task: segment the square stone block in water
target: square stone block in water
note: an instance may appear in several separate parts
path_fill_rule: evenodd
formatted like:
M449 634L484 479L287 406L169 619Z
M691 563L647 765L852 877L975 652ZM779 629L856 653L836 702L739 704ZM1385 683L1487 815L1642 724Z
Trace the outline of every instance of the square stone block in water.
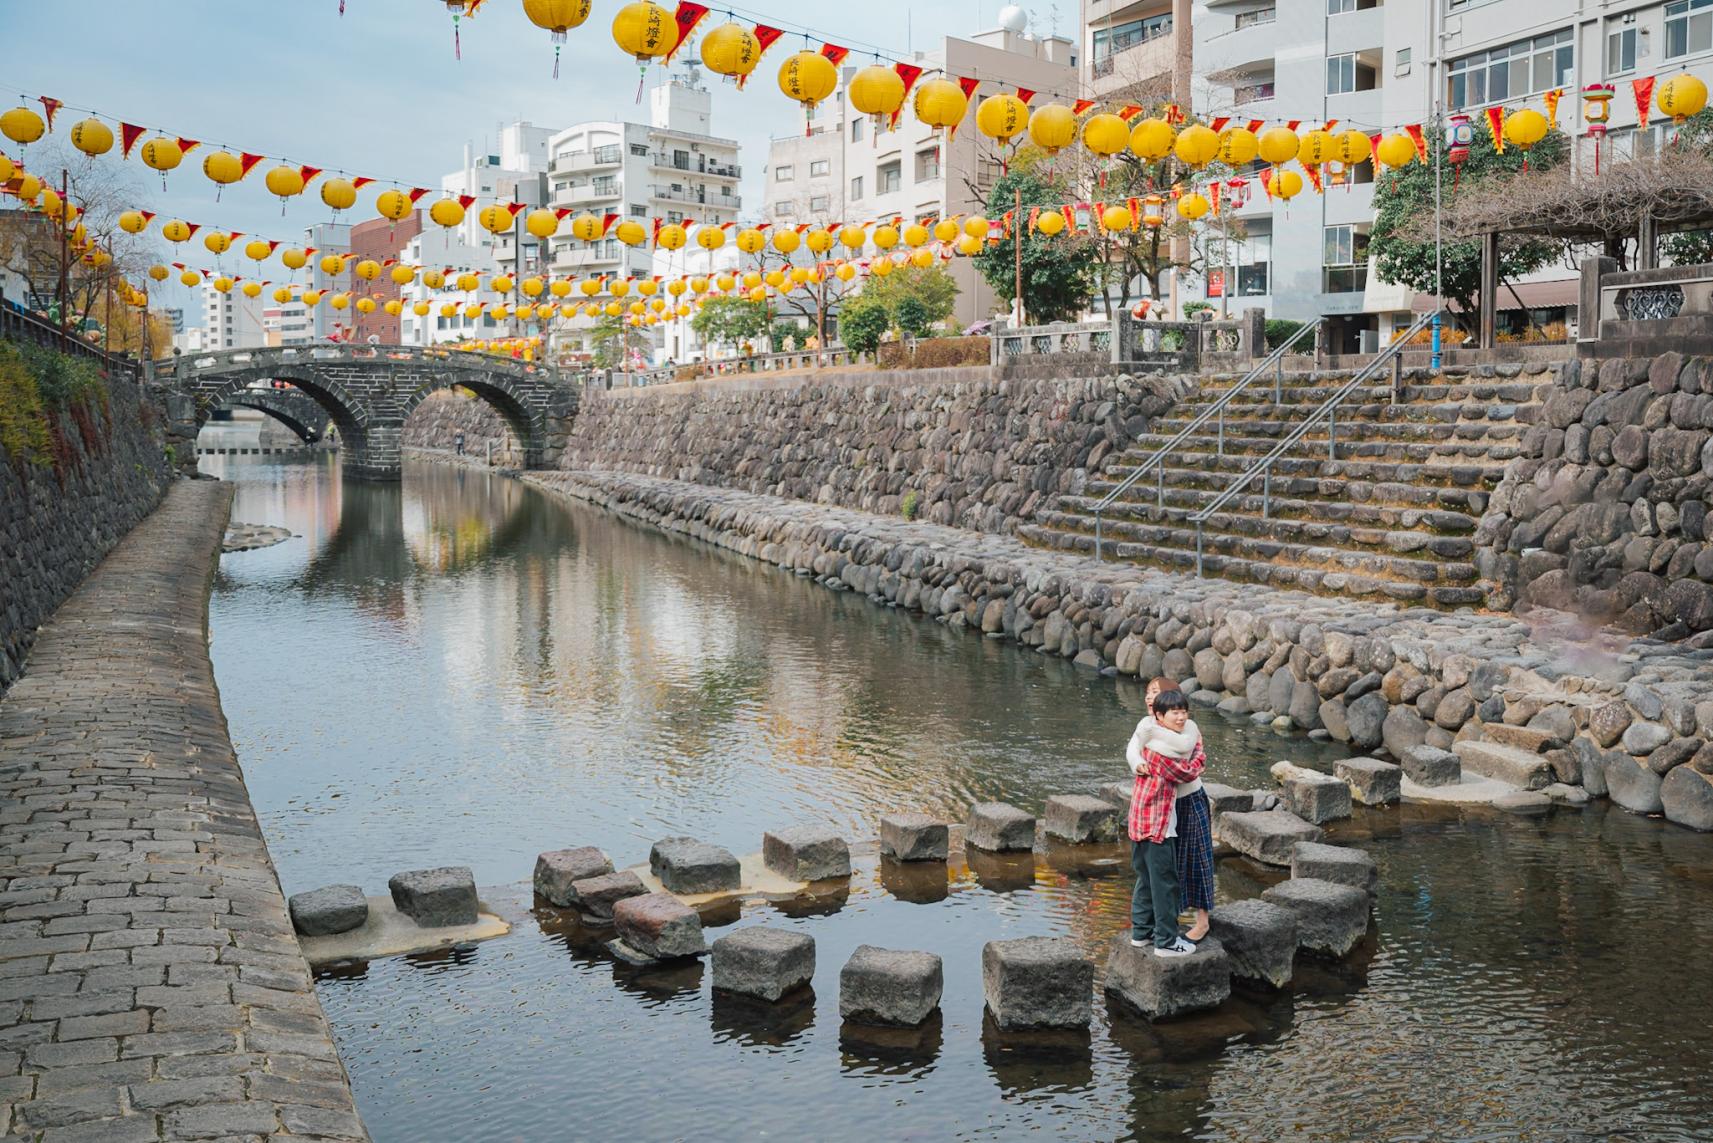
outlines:
M1134 794L1134 779L1110 782L1101 786L1098 792L1099 797L1119 807L1121 811L1127 814Z
M580 847L546 852L537 856L533 876L534 893L557 907L569 907L579 904L575 889L575 882L614 872L612 863L602 851L594 847Z
M1089 795L1053 795L1046 800L1044 815L1046 835L1072 844L1111 843L1119 839L1123 814L1120 808L1105 800Z
M362 926L368 918L368 902L361 889L351 885L335 885L292 895L287 904L295 931L306 936L319 936L343 933Z
M571 887L581 912L590 919L611 923L616 903L629 898L646 895L649 891L636 874L627 870L608 873L574 882Z
M965 840L968 845L994 852L1002 852L1032 849L1035 841L1035 818L1017 807L1003 803L981 803L971 807L967 823Z
M943 861L947 859L949 848L949 826L925 814L913 813L886 814L881 818L880 847L883 855L902 862L931 861Z
M706 949L700 917L694 910L669 893L660 892L631 897L619 901L613 908L613 916L618 938L633 950L648 958L665 959L698 955Z
M884 949L863 944L857 948L840 972L840 1011L843 1018L854 1023L896 1026L914 1026L923 1022L939 1005L943 988L943 970L940 956L927 952Z
M1005 1030L1087 1027L1091 1020L1093 967L1070 938L1033 937L989 942L983 948L982 965L986 1005L998 1027Z
M1452 752L1423 744L1407 748L1400 760L1403 773L1419 786L1434 787L1458 783L1461 779L1461 759Z
M1253 792L1240 790L1221 784L1204 780L1204 792L1210 804L1210 808L1213 813L1236 812L1248 812L1255 809Z
M1289 812L1280 809L1240 813L1225 813L1215 816L1213 837L1239 853L1266 864L1289 866L1292 847L1298 841L1320 841L1324 831Z
M477 895L472 872L468 867L443 867L395 874L389 881L389 890L395 907L422 927L444 927L474 924L478 919Z
M1353 948L1366 932L1369 921L1370 899L1368 892L1352 886L1319 879L1294 877L1263 892L1261 900L1291 910L1297 918L1299 948L1334 956L1342 956Z
M1400 801L1402 770L1398 765L1364 757L1342 760L1335 763L1334 772L1336 777L1346 782L1355 801L1368 805L1384 805Z
M1340 778L1311 771L1304 771L1285 778L1283 786L1287 806L1296 816L1314 825L1350 817L1352 813L1352 796L1350 786Z
M1378 878L1375 861L1367 851L1356 848L1301 841L1292 847L1291 877L1317 879L1356 887L1370 894L1376 893Z
M1210 913L1210 932L1220 943L1230 961L1230 970L1234 977L1278 988L1284 987L1292 978L1294 960L1298 947L1296 915L1289 909L1257 899L1244 899L1214 908Z
M752 926L740 929L714 941L711 946L713 989L755 997L771 1002L779 1000L784 994L810 982L815 968L815 943L812 937L804 933L762 926Z
M813 826L795 826L763 834L763 860L767 868L791 880L807 882L849 877L851 872L850 854L847 842L829 828Z
M670 892L684 894L697 894L736 891L741 883L741 872L738 859L725 849L689 837L675 836L655 842L650 853L650 870Z
M1105 989L1151 1020L1217 1007L1229 997L1231 988L1231 963L1218 939L1210 935L1198 943L1196 953L1183 957L1163 958L1156 955L1151 945L1139 948L1132 945L1127 932L1114 936L1108 961Z

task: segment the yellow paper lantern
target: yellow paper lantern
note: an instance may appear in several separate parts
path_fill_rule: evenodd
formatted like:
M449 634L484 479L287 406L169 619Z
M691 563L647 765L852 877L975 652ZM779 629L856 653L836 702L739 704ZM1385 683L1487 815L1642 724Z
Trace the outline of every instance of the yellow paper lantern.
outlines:
M913 249L924 246L931 238L928 228L918 223L912 223L904 228L902 235L905 245Z
M597 279L586 279L579 284L578 289L586 296L592 297L600 292L603 287L603 283Z
M202 281L202 277L200 273L194 270L186 270L180 274L180 283L186 287L195 287Z
M681 224L669 223L660 228L656 236L656 246L661 249L672 251L680 250L687 242L687 232Z
M172 243L182 243L188 241L193 232L189 224L179 219L172 219L163 224L161 231L163 238Z
M991 224L985 217L978 215L972 215L964 221L963 226L964 233L971 237L984 240L990 232Z
M559 217L554 210L539 208L528 212L525 218L525 230L531 235L539 239L549 239L557 233L559 226Z
M837 85L838 77L837 69L827 57L817 52L805 50L794 53L783 62L778 72L778 83L781 91L790 98L810 109L833 92Z
M641 315L646 313L647 309L646 305L641 300L630 302L626 308L628 313L635 315Z
M867 244L867 234L863 227L851 224L843 227L839 232L839 241L848 249L854 252L859 251Z
M1688 118L1698 113L1706 107L1708 100L1708 89L1706 83L1694 75L1684 73L1669 78L1657 87L1655 95L1656 106L1680 125Z
M707 292L710 284L708 278L704 276L696 276L691 278L690 283L690 287L693 292L697 294L703 294Z
M735 22L728 22L715 28L704 36L700 49L702 61L711 72L730 78L741 79L751 74L757 65L761 54L761 44L751 30Z
M1348 167L1369 161L1372 155L1372 143L1368 136L1361 131L1352 129L1339 134L1337 138L1336 156L1339 162Z
M437 312L440 317L447 318L451 318L457 315L459 308L456 303L446 302L441 305Z
M987 97L978 104L976 115L977 131L1005 145L1026 130L1029 114L1027 106L1017 95L1002 92Z
M114 143L114 136L112 131L106 124L95 118L87 118L73 125L70 131L70 140L74 148L92 157L103 154L111 149Z
M756 303L761 303L766 301L767 295L766 287L758 286L751 289L748 294L749 300Z
M330 306L336 310L345 310L350 304L350 299L348 294L344 293L336 293L330 299Z
M634 247L642 245L647 239L647 231L643 224L633 219L626 219L618 223L613 230L614 236L624 245Z
M491 289L500 294L510 293L514 287L514 282L509 276L501 275L492 278L489 284Z
M305 187L305 182L302 174L298 169L287 166L279 166L268 170L264 181L268 191L283 200L301 194Z
M560 307L560 316L568 320L577 317L579 312L579 307L575 304L567 304Z
M538 298L546 291L546 284L540 277L531 277L522 281L519 287L522 293L529 298Z
M678 45L678 29L673 13L650 0L641 0L624 5L615 16L612 28L613 39L625 52L635 58L640 65L645 66L652 60L666 56Z
M308 258L307 254L303 249L295 248L288 248L280 254L282 263L289 269L295 270L303 268L307 263Z
M613 279L608 282L607 287L609 293L615 297L622 297L628 293L631 285L629 279Z
M1222 163L1234 167L1241 167L1253 161L1258 153L1258 140L1255 133L1244 127L1230 127L1220 133L1218 157Z
M301 300L304 305L311 308L319 304L323 296L323 291L309 289L311 290L305 290L301 296Z
M330 276L334 276L343 272L345 263L344 257L336 254L327 254L322 257L318 264L321 271Z
M1258 155L1261 160L1275 166L1279 166L1297 157L1300 147L1300 140L1294 132L1284 127L1276 127L1263 131L1258 140Z
M276 303L283 304L290 302L292 299L292 290L288 287L278 287L273 293L273 298Z
M736 239L736 245L741 252L748 254L760 253L766 246L766 237L761 230L753 228L747 228L738 232Z
M646 296L653 296L657 294L659 289L659 285L657 281L650 279L645 279L637 283L636 287L639 294Z
M509 207L498 204L492 204L480 210L477 217L479 224L490 233L498 235L511 230L514 217L513 213Z
M457 276L455 284L457 289L463 292L471 292L480 289L480 277L472 272L463 272Z
M230 247L232 239L230 235L224 232L216 231L210 231L205 235L204 244L208 250L218 256L225 253Z
M1104 229L1109 232L1118 232L1130 230L1135 218L1125 206L1112 205L1105 208L1101 216L1101 223Z
M258 298L261 294L262 288L261 284L253 281L244 283L240 288L240 292L246 297L252 299Z
M412 311L415 316L422 317L426 316L431 312L432 308L431 304L426 301L420 300L412 304Z
M1177 204L1177 211L1180 216L1190 221L1196 221L1207 215L1210 209L1209 199L1197 192L1191 192L1180 197Z
M26 172L20 175L17 184L12 193L22 202L32 202L42 193L43 185L40 179Z
M899 231L891 225L882 224L875 229L871 239L876 248L883 251L892 249L899 243Z
M1035 109L1029 118L1028 129L1031 142L1050 155L1073 143L1077 136L1077 118L1071 108L1059 103L1049 103Z
M712 251L719 249L725 244L726 238L724 231L717 225L704 225L698 228L696 238L697 243L701 248Z
M956 245L957 253L966 256L972 256L981 252L982 246L981 240L977 239L970 235L964 234L958 238Z
M140 156L143 162L152 169L165 173L179 166L183 158L183 148L174 140L163 137L157 137L144 143L140 150Z
M342 178L332 178L324 181L320 190L320 196L324 204L335 212L353 207L357 199L357 191L352 181Z
M230 292L235 283L232 278L222 275L212 280L211 287L222 294Z
M848 262L840 264L834 271L835 276L841 281L848 282L855 278L856 272L855 266Z
M6 155L0 153L0 185L11 181L16 171L16 167L13 161Z
M1057 210L1048 210L1038 215L1035 224L1035 229L1039 232L1048 237L1056 236L1065 229L1066 221L1062 212Z
M934 252L926 247L913 251L910 257L911 263L918 268L927 268L933 265L935 258Z
M203 162L203 172L208 179L222 187L240 181L244 176L244 168L242 162L237 156L222 150L216 150L206 156Z
M933 227L933 234L936 240L943 242L951 242L960 234L960 228L956 220L947 218L939 220Z
M877 130L881 121L890 117L902 107L905 96L904 81L893 68L878 64L871 64L857 71L848 85L848 93L854 110L874 118Z
M585 213L574 218L571 226L573 237L586 242L598 241L603 235L603 220L597 216Z
M1304 182L1302 176L1292 170L1284 170L1279 172L1273 181L1273 193L1282 199L1288 201L1303 190Z
M1504 141L1527 153L1544 138L1548 129L1548 122L1543 114L1531 108L1523 108L1506 117L1503 126Z
M1122 151L1129 143L1131 133L1124 120L1115 114L1101 113L1088 118L1083 127L1082 134L1083 145L1092 153L1103 158L1108 158Z
M1161 160L1171 153L1175 137L1174 130L1168 122L1162 118L1152 117L1141 120L1129 133L1129 148L1142 160L1150 162Z
M571 282L561 279L556 279L549 283L548 289L551 295L556 298L566 298L571 292ZM438 283L429 281L430 274L424 274L424 283L437 287Z
M890 275L894 269L894 264L888 259L879 259L870 264L869 271L874 276L883 278Z
M1316 130L1305 133L1299 142L1298 160L1305 166L1319 166L1336 158L1337 143L1331 133L1323 130Z
M118 219L118 223L122 231L131 234L139 234L148 226L148 218L140 211L131 210L121 213ZM0 179L0 183L7 180Z
M767 285L776 289L783 285L785 281L785 276L783 272L777 269L768 271L764 276L763 279Z
M784 255L789 255L796 251L801 244L801 237L799 233L791 228L782 227L775 230L771 240L773 246L776 251Z
M386 301L383 306L384 312L391 316L400 316L402 312L402 303L395 299Z
M374 312L377 307L374 299L366 297L356 300L355 307L358 312L364 314L370 314Z
M566 41L568 31L583 24L592 10L592 0L523 0L523 6L526 17L537 26L550 31L555 45Z
M917 86L913 102L913 108L917 119L925 125L936 130L945 130L954 128L961 122L968 110L968 100L959 85L948 79L937 78Z
M677 316L682 317L688 316L692 311L689 305L680 303L674 311Z
M41 116L26 107L19 106L0 113L0 132L13 141L25 146L40 139L45 131L45 124Z
M371 259L363 259L356 264L354 272L358 278L367 281L374 281L381 275L382 267L378 261Z
M443 289L447 277L443 271L429 269L422 272L421 279L425 287L435 290Z
M733 290L736 284L736 280L733 275L724 273L716 276L715 283L720 291L725 292L729 292Z
M762 276L761 272L752 270L744 273L743 278L743 283L746 288L753 288L762 284Z
M400 221L411 213L413 205L408 195L398 189L391 189L381 193L376 199L376 209L380 217L393 221Z
M1386 166L1395 170L1411 163L1419 156L1412 138L1404 134L1395 134L1383 138L1378 147L1376 153L1380 162Z
M479 303L470 303L464 306L462 313L464 317L472 320L481 317L484 311L484 307Z
M389 277L395 284L402 285L409 284L415 280L416 272L415 267L401 263L393 266L389 272Z
M148 274L151 279L158 282L164 282L170 275L170 271L168 267L160 264L155 264L149 268Z
M465 209L456 199L444 198L432 204L429 211L429 219L444 228L450 229L459 225L463 222L466 214Z
M793 267L790 272L790 276L791 282L795 285L803 285L810 281L811 274L809 269L802 267Z
M827 253L831 248L834 242L834 237L830 231L824 228L816 228L808 231L803 237L804 243L813 254L820 255Z

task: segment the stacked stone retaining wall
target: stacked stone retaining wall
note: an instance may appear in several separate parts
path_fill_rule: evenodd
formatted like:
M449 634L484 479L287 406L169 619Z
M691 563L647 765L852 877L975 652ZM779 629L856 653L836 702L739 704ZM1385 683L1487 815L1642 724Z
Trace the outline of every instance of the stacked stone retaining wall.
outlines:
M402 447L407 451L451 452L455 449L458 432L464 432L466 456L487 458L490 444L495 463L510 466L520 463L522 455L517 441L499 412L486 401L450 391L441 391L428 395L406 420L401 436Z
M173 477L166 446L193 456L193 443L173 435L165 398L124 378L107 382L105 400L84 400L77 411L57 413L55 435L64 448L56 463L38 463L0 451L0 695L18 678L37 629L119 540L156 507Z
M1263 714L1297 730L1322 730L1360 750L1401 756L1408 747L1483 738L1490 724L1530 725L1558 744L1545 755L1555 775L1638 812L1657 813L1702 830L1713 824L1713 654L1648 640L1614 641L1498 615L1411 609L1152 571L1028 547L1012 538L635 475L533 472L524 479L650 525L691 536L889 605L915 610L972 633L993 635L1116 676L1190 678L1228 713Z

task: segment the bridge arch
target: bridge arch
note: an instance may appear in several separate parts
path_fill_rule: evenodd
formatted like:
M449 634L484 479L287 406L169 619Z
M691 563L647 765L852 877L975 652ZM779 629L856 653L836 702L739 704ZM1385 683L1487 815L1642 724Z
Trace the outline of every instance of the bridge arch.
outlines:
M328 426L332 423L330 415L320 402L298 390L261 390L247 389L224 402L227 408L239 407L260 411L295 434L305 444L318 444L324 439Z

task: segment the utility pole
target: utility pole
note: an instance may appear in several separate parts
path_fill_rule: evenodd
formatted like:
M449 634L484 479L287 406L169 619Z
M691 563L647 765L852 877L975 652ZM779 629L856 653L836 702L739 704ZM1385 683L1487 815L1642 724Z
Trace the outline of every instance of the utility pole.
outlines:
M60 191L61 213L57 221L60 240L58 293L61 346L65 348L69 340L69 269L68 265L69 251L69 229L68 220L70 211L68 171L62 167L62 179Z
M1174 54L1172 81L1172 99L1186 117L1193 112L1193 98L1191 89L1193 65L1192 8L1191 0L1173 0L1172 8L1173 16ZM1181 316L1180 299L1180 268L1188 264L1190 257L1190 241L1188 235L1181 235L1172 239L1171 254L1173 263L1170 287L1169 316Z
M1014 189L1014 206L1012 228L1012 234L1014 249L1014 288L1016 319L1016 325L1020 330L1025 324L1025 311L1022 281L1022 246L1025 228L1021 208L1021 195L1020 184L1015 184Z

